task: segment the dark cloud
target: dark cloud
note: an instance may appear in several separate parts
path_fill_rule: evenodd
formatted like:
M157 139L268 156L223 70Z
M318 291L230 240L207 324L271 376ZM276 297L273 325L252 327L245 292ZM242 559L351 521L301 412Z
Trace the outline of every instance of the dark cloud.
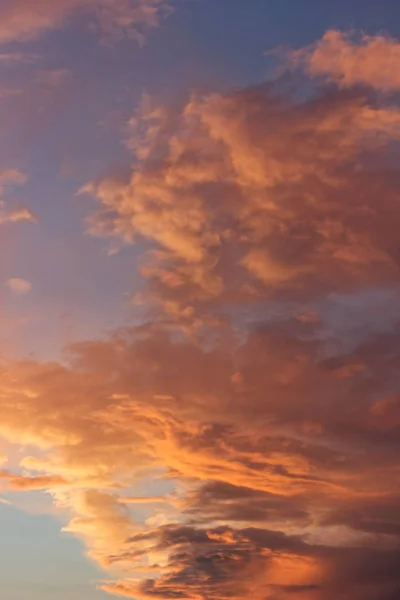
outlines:
M204 530L176 525L161 528L146 536L146 541L156 541L156 545L146 547L148 551L169 549L168 574L136 584L116 584L115 588L107 586L108 591L140 597L176 597L195 598L199 597L244 598L251 591L256 597L291 598L333 599L337 593L344 598L375 598L377 590L390 598L398 584L397 566L400 554L398 549L340 548L307 544L298 537L258 528L234 529L223 527ZM129 543L143 541L143 536L138 536Z

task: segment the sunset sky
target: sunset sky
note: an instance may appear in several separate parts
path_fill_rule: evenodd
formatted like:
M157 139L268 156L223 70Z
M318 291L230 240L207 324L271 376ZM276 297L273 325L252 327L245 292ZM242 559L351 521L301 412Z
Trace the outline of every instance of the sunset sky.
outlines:
M399 600L400 587L400 0L0 0L0 600L103 600L120 597L143 600Z

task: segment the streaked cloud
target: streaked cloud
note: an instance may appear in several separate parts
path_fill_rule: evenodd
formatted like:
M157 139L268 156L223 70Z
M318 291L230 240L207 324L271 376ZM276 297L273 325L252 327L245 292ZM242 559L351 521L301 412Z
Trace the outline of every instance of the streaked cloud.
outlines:
M39 56L32 53L16 52L2 52L0 55L0 64L4 66L9 66L11 67L21 65L34 63L39 60Z
M4 482L6 489L17 491L26 490L40 490L44 489L55 488L60 485L63 486L68 485L68 482L57 476L48 476L26 477L20 475L16 475L3 470L4 471L0 471L0 481Z

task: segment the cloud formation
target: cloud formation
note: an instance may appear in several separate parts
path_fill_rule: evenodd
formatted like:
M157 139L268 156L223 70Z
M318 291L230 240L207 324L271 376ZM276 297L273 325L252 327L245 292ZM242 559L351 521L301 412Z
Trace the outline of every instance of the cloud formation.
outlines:
M1 471L5 489L47 489L70 516L65 530L84 538L90 556L111 573L101 586L106 592L130 598L319 600L396 600L400 589L398 566L400 557L399 468L400 396L398 377L400 339L398 222L400 110L396 98L376 98L368 88L313 85L306 97L281 80L227 95L192 96L182 107L156 107L146 98L130 123L128 145L134 156L129 181L109 177L87 185L80 191L93 194L100 209L89 219L90 232L129 244L141 240L146 250L140 270L148 285L139 301L149 303L149 322L117 331L106 339L70 345L64 362L6 361L0 364L0 434L9 443L33 448L14 470ZM378 62L382 57L371 41Z
M59 0L55 1L51 0L4 0L0 9L0 43L5 43L17 41L22 42L30 41L36 38L46 31L59 28L70 18L80 14L84 16L95 16L102 29L109 34L127 35L143 42L144 31L159 24L159 19L168 8L168 4L163 0Z
M66 529L85 538L91 556L113 572L129 573L129 578L103 584L106 590L130 597L244 597L251 592L257 597L332 599L339 593L345 598L394 598L399 585L397 577L399 516L396 489L398 482L398 396L388 395L382 387L395 388L398 336L397 331L369 340L347 355L324 359L329 344L326 339L303 339L310 326L295 319L259 328L235 349L223 348L207 350L188 340L174 341L161 332L127 331L112 341L75 346L69 367L31 362L3 366L1 377L1 434L11 441L39 447L46 458L25 457L21 464L26 476L1 475L12 489L50 488L59 505L76 513ZM147 527L135 515L136 502L125 504L121 491L137 485L137 478L159 471L176 489L160 505L150 502Z
M357 39L355 35L345 34L339 31L331 30L326 32L322 39L314 45L290 54L290 58L297 64L301 63L312 77L321 76L336 83L341 87L350 87L356 85L370 86L384 92L392 92L400 90L400 78L399 74L400 58L400 45L398 41L384 35L372 36L362 35Z
M354 88L348 90L317 88L314 95L303 102L281 89L283 83L279 81L228 95L192 96L184 106L170 111L147 105L130 124L130 146L136 157L129 183L110 178L88 185L82 190L93 194L99 200L100 210L90 220L90 231L95 234L116 236L128 244L139 239L149 243L149 259L141 271L151 282L150 288L173 317L194 319L200 302L203 315L205 304L247 303L264 297L301 291L305 296L341 290L356 290L398 281L397 237L392 216L397 204L398 174L386 157L400 137L400 111L396 102L373 103L367 91Z
M31 291L32 287L31 283L27 280L22 278L12 278L7 281L7 287L14 293L18 295L24 295Z

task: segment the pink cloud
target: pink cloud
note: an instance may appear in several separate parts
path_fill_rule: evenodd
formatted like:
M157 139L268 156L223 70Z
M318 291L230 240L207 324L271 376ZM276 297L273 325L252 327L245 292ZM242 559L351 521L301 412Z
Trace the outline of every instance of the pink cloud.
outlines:
M357 39L355 35L346 34L339 31L330 30L314 45L290 54L291 60L304 66L308 74L314 77L321 76L336 83L341 87L350 87L356 85L363 85L372 87L385 92L393 92L400 89L400 77L399 73L400 61L400 45L397 40L384 35L372 36L362 35Z
M61 27L67 19L78 14L89 14L97 16L102 28L112 34L123 33L143 41L143 31L150 27L158 26L160 17L169 6L162 0L57 0L57 2L50 0L5 0L0 9L0 44L15 41L25 42L34 39L46 31Z
M31 291L32 287L31 283L28 280L20 278L12 278L7 281L7 287L14 293L18 295L24 295Z

